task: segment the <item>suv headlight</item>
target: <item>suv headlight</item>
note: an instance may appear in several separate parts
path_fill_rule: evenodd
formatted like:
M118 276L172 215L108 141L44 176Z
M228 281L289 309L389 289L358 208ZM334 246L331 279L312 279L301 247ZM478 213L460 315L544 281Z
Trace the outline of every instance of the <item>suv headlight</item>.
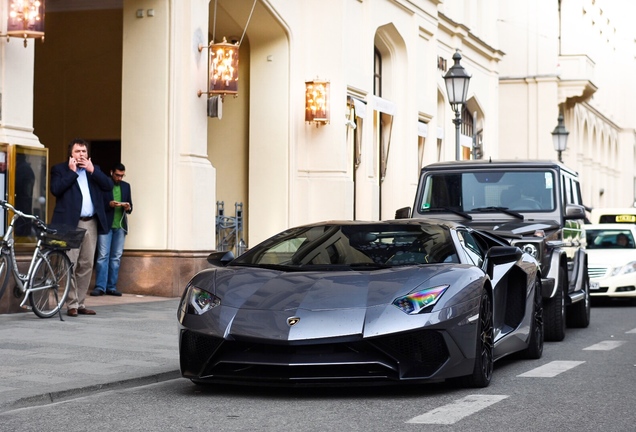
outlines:
M535 245L530 243L523 245L522 250L530 255L536 259L538 258L539 254L537 249Z
M524 240L513 241L512 245L518 247L526 253L530 255L538 261L541 262L542 255L541 250L541 244L536 242L531 242Z

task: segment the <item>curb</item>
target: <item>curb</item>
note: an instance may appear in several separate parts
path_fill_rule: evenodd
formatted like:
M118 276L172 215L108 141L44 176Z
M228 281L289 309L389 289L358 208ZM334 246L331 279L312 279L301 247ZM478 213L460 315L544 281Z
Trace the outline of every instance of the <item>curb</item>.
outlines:
M17 409L26 408L71 400L88 396L108 391L125 389L163 382L182 377L179 370L165 372L100 384L89 385L89 386L44 393L39 395L29 396L25 397L0 405L0 414Z

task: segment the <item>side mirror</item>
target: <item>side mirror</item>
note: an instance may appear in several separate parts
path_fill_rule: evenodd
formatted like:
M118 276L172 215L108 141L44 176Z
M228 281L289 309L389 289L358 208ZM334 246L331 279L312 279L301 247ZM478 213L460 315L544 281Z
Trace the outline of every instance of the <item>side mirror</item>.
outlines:
M217 267L221 267L225 266L235 258L235 257L232 251L221 251L219 252L213 252L207 256L207 262Z
M486 259L494 264L498 265L510 262L515 262L519 260L523 254L522 250L515 246L494 246L487 252Z
M397 210L396 209L395 215L395 219L405 219L410 218L411 208L409 207L404 207Z
M575 204L566 204L564 218L566 220L586 219L585 207L581 205Z
M523 251L515 246L494 246L487 252L482 269L483 268L492 279L493 273L494 266L509 263L517 262L523 256Z

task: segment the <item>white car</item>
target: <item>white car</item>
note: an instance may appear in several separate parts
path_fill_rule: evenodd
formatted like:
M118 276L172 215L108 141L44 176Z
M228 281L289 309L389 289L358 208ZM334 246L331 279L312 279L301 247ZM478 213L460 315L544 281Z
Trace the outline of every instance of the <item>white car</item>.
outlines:
M593 224L585 225L587 243L588 265L588 272L590 279L590 290L591 296L599 296L619 298L624 297L636 297L636 225L632 224Z

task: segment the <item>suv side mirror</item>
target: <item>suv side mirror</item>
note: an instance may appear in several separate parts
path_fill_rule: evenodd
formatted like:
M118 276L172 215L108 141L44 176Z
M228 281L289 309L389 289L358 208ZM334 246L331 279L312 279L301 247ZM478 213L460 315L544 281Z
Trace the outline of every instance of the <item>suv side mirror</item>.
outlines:
M564 218L566 220L586 219L585 207L581 205L575 204L566 204Z
M402 207L404 208L397 209L395 213L395 219L405 219L410 217L411 209L410 207Z

